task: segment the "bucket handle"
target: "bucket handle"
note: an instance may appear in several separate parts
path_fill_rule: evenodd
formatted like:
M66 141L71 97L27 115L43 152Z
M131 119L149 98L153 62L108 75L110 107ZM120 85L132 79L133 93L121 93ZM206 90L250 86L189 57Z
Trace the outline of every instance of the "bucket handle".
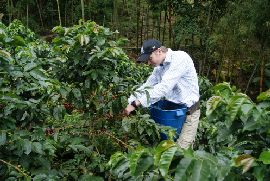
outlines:
M176 112L176 116L182 116L181 111L179 110L177 111Z

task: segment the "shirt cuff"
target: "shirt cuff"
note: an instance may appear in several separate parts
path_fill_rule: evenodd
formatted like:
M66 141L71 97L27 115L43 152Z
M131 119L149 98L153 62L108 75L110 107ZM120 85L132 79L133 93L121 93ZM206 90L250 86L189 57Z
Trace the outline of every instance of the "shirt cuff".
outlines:
M143 107L150 107L151 105L152 104L160 100L158 99L151 99L150 96L147 100L147 95L145 94L143 95L138 99Z
M149 103L148 104L146 95L144 95L142 96L138 99L143 107L149 107L151 105L149 100Z
M133 95L131 95L128 99L128 103L131 104L131 102L135 101L137 98Z

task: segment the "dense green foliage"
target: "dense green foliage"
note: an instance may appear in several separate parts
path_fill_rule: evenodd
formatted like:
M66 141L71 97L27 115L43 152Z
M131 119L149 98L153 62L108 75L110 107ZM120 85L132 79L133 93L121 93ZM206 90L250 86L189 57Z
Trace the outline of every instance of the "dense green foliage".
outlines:
M160 39L164 45L173 49L182 49L188 52L192 57L195 63L199 75L207 77L212 82L218 83L224 81L229 82L237 86L254 100L258 94L270 88L270 84L269 80L270 74L269 60L270 50L270 16L269 14L270 4L269 0L206 0L202 1L196 0L113 0L83 0L79 1L69 0L49 0L45 1L35 0L2 0L0 6L0 20L6 24L10 23L15 19L19 19L27 26L45 38L51 40L53 36L52 28L58 25L68 27L78 23L80 19L94 21L101 25L108 27L115 31L121 32L112 36L123 36L129 39L128 43L125 46L130 57L135 57L138 53L143 40L150 38Z
M202 113L199 133L195 147L196 151L181 149L170 140L160 142L159 132L167 132L171 134L174 130L157 125L149 117L146 109L138 109L133 116L127 117L121 113L127 102L127 96L136 89L135 85L142 83L152 70L148 67L143 65L137 65L131 61L121 47L127 40L114 38L116 33L92 21L82 22L78 25L67 27L58 26L53 29L55 36L51 43L40 39L20 22L16 20L7 26L0 24L0 157L0 180L7 180L118 180L181 180L232 180L249 179L266 180L270 174L269 143L269 91L264 92L258 96L258 104L254 103L248 96L226 83L213 86L207 78L201 77L200 82Z
M232 161L227 158L223 156L214 156L208 153L201 151L181 150L174 142L170 141L163 141L156 147L154 149L150 148L137 147L137 149L129 154L125 154L118 152L113 155L112 156L108 164L110 165L112 175L118 180L162 180L162 179L179 181L177 180L223 180L228 174L230 170L230 166Z
M15 21L7 27L1 23L1 51L1 95L0 99L1 107L1 157L1 178L17 179L24 176L28 178L32 177L36 179L48 177L54 179L76 179L101 173L104 177L104 165L109 157L114 151L123 149L117 139L126 137L125 131L118 131L121 126L122 110L126 103L127 92L132 90L134 84L139 82L150 72L147 67L135 66L118 46L121 41L117 42L109 39L113 33L108 29L91 22L69 28L57 27L53 30L59 34L53 41L53 45L36 38L34 33L27 29L19 21ZM141 122L143 129L138 132L142 135L154 125L152 121L148 127ZM148 132L149 137L155 133ZM136 79L130 76L137 75ZM140 118L143 120L148 118Z

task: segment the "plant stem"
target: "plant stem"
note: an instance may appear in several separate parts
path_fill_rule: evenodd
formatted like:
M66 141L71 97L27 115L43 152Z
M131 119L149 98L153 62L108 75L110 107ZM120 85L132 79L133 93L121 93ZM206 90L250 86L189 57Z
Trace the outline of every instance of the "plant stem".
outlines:
M17 166L13 165L10 163L4 160L0 159L0 161L9 166L14 168L15 169L23 175L28 178L30 178L30 176L28 175L21 169Z

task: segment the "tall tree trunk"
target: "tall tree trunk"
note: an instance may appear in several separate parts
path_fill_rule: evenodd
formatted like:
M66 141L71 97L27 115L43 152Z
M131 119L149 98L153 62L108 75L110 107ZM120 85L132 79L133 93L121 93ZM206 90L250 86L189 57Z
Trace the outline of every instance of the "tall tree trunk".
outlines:
M42 28L43 30L44 28L44 26L42 17L40 5L40 1L38 0L36 0L36 2L39 14L40 21Z
M89 19L94 20L92 18L91 11L92 10L90 10L88 15L89 17ZM88 4L89 10L91 6L91 0L88 0Z
M113 28L119 30L119 32L120 32L122 31L118 28L120 28L120 26L118 26L118 0L114 0L113 3ZM117 34L116 35L117 37Z
M165 10L164 19L163 30L162 37L162 41L164 45L165 41L164 43L165 39L166 28L167 16L167 7Z
M262 60L260 70L260 94L263 90L264 84L263 85L264 80L264 76L265 62L263 57Z
M223 64L224 63L224 59L227 46L227 42L228 44L227 40L224 45L222 56L221 55L220 62L218 68L216 72L216 83L220 82L219 81L220 76L221 76Z
M9 19L9 23L11 23L13 14L13 1L12 0L8 0L8 7Z
M141 31L140 32L141 36L140 40L140 44L141 46L144 38L144 31L143 33L144 25L144 13L142 13L141 20ZM142 6L142 12L144 12L144 6Z
M168 2L168 16L169 30L169 45L171 48L172 44L172 1L170 0Z
M152 32L151 36L153 39L155 31L156 27L156 21L154 19L154 14L152 10L152 19L151 17L152 21Z
M162 11L160 10L159 14L158 27L158 38L160 41L161 37L161 29L162 15Z
M146 9L146 21L145 19L146 23L146 39L149 39L148 33L149 29L149 4Z
M84 0L81 0L81 7L82 19L83 23L85 21L85 17L84 8Z
M206 39L204 39L202 44L206 45L205 46L204 56L203 61L200 61L199 66L199 75L203 75L204 73L204 66L206 65L206 61L208 56L208 44L206 43ZM212 4L211 2L208 9L207 18L207 19L205 27L205 33L207 37L209 33L208 28L211 15L212 5Z
M140 47L139 42L139 34L140 24L139 26L140 20L140 0L136 0L136 4L137 18L137 22L136 33L137 31L136 40L136 46L137 48ZM139 53L138 51L137 53Z
M59 0L55 0L57 1L58 15L59 21L60 26L62 26L61 17L60 9Z
M68 3L67 5L68 1L66 0L65 1L65 15L64 13L65 26L67 26L67 11Z
M71 24L74 24L74 1L72 0L71 3Z
M27 24L27 28L29 28L29 9L28 0L27 2L26 11L27 17L26 18Z

